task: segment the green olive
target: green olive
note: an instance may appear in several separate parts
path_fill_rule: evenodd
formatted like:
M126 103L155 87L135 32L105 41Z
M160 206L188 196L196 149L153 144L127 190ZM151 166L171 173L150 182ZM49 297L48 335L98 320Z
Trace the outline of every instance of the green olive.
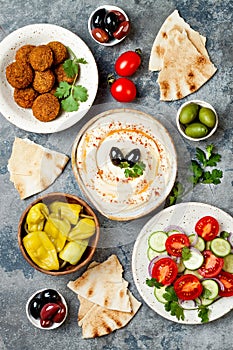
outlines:
M198 114L199 107L200 106L194 103L191 103L183 107L180 113L179 120L182 124L188 124L194 121Z
M215 125L216 121L216 117L214 113L211 109L205 107L201 107L200 111L199 112L199 118L200 122L210 128L213 128Z
M193 138L200 138L206 136L208 133L208 128L203 124L196 122L191 124L190 124L186 127L185 132L186 135Z

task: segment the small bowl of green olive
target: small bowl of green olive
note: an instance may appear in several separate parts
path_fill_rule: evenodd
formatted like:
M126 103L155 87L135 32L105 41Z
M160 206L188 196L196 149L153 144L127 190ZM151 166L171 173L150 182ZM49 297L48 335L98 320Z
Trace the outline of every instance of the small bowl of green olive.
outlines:
M208 103L204 101L198 100L193 100L182 104L177 113L176 121L179 132L187 139L194 141L199 141L204 140L208 138L213 135L217 128L218 124L218 116L213 106Z

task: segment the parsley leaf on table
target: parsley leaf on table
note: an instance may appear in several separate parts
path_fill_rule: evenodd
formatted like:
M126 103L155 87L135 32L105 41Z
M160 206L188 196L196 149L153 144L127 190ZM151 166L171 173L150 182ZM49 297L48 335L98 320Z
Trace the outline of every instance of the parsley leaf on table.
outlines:
M70 54L74 58L68 59L63 63L63 68L66 75L70 78L74 78L73 83L71 84L67 82L63 81L59 83L59 85L56 90L55 96L61 99L61 105L63 109L68 112L78 111L81 102L85 102L88 97L88 93L86 88L80 85L77 86L75 85L79 74L79 64L87 64L87 61L83 58L77 58L71 49L67 48Z
M176 181L174 185L170 194L168 197L168 206L174 205L177 201L182 195L184 191L183 186L180 182Z
M221 183L221 179L223 176L223 172L219 169L214 169L211 171L205 169L208 167L215 167L220 160L221 162L221 155L213 152L214 148L213 144L206 146L206 152L205 152L199 148L196 148L196 161L195 159L191 161L191 168L193 175L189 178L195 187L198 183L207 184L212 184L216 185Z

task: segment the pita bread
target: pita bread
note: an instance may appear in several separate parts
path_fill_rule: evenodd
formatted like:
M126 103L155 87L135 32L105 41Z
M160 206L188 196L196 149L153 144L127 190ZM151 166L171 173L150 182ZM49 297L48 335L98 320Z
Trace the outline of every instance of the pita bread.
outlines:
M12 153L8 163L8 169L10 173L10 179L14 184L15 187L18 191L21 199L24 199L44 190L51 185L62 172L69 159L69 157L61 153L49 149L35 143L27 139L21 139L16 137L13 144Z
M152 46L149 63L149 70L153 71L157 71L163 69L163 60L164 56L168 43L168 34L173 28L181 32L185 30L187 34L189 39L195 47L199 53L209 58L208 53L205 47L206 38L202 36L196 31L191 28L184 20L179 14L176 9L165 21L159 31L156 37Z
M130 302L132 306L132 312L125 312L114 310L110 310L106 308L100 306L96 304L93 305L82 319L81 326L82 324L82 334L83 338L93 338L109 334L115 330L119 329L125 326L131 320L138 310L141 304L128 290Z
M131 312L131 306L128 294L127 293L128 282L122 279L122 274L123 270L121 265L119 261L115 255L111 255L107 260L100 264L89 269L80 277L75 281L70 281L67 286L73 291L88 300L103 307L105 307L109 309L127 312Z
M163 59L163 67L158 76L158 82L160 86L160 100L168 101L180 99L196 91L213 76L217 69L216 69L207 56L200 53L195 47L189 39L186 31L184 29L181 33L178 29L173 29L168 33L167 46Z

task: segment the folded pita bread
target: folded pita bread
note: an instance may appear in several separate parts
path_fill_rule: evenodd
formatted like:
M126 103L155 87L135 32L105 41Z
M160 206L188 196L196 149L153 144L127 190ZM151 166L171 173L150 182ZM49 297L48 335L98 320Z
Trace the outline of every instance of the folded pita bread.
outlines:
M96 304L93 305L81 320L80 325L81 322L82 328L82 334L83 338L93 338L109 334L115 330L119 329L125 326L131 320L138 310L141 305L141 303L128 291L130 302L132 306L132 312L125 312L114 310L108 309Z
M193 30L184 20L179 14L176 9L165 21L159 31L156 37L152 46L149 63L149 70L153 71L157 71L163 69L163 60L164 56L168 43L168 32L173 29L175 29L181 32L185 30L187 34L189 39L198 51L203 55L209 57L207 51L205 47L206 37L202 36L196 31Z
M69 157L61 153L49 149L35 143L27 139L21 139L16 137L13 144L11 157L8 162L8 169L10 173L10 179L14 184L15 187L18 191L21 199L24 199L44 190L51 185L62 172L69 159Z
M85 272L75 281L70 281L67 286L73 291L88 300L103 307L105 307L109 309L127 312L131 312L131 306L128 294L127 292L128 282L123 279L122 276L123 269L119 261L115 255L111 255L107 260L100 264L89 269Z
M160 100L168 101L180 99L196 91L213 76L217 69L211 62L208 57L197 50L188 37L187 33L184 29L181 33L178 29L173 29L168 33L167 46L163 58L163 67L158 76L158 82L160 86Z

